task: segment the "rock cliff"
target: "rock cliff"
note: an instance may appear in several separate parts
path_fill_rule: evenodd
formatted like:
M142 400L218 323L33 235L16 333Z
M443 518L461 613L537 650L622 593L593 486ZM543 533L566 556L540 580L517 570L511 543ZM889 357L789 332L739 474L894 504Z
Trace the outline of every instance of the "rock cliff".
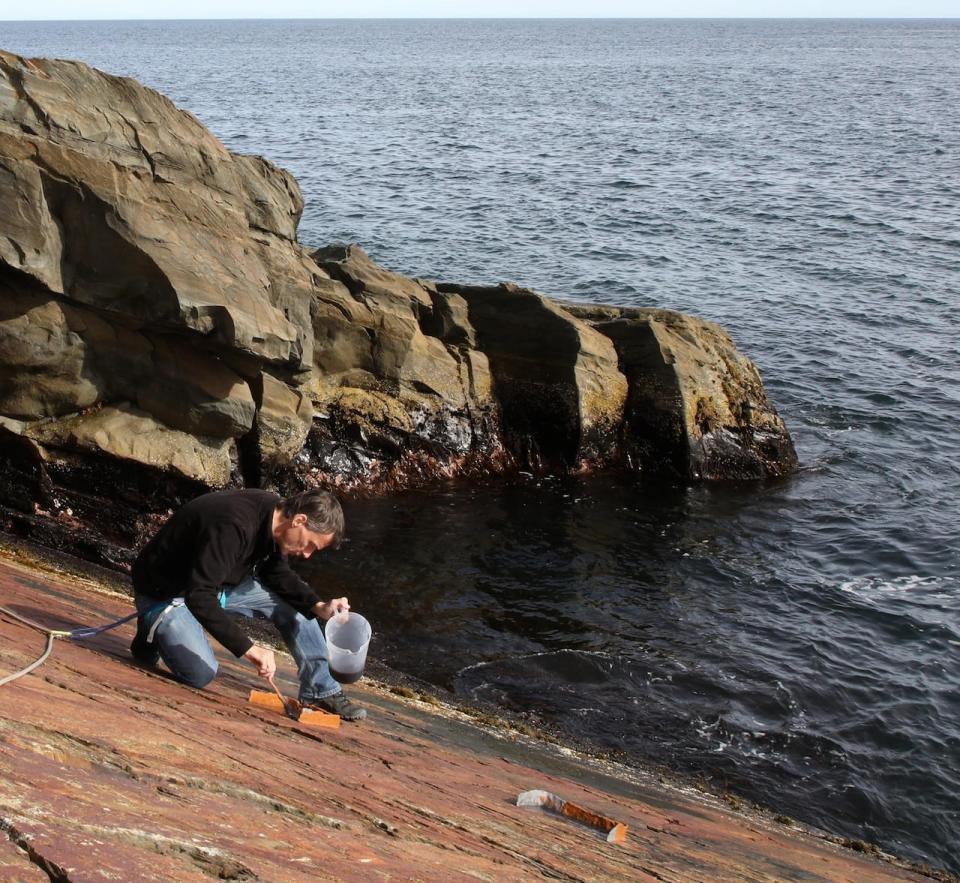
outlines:
M27 59L0 52L0 466L0 499L5 527L52 544L89 545L102 559L121 561L154 515L205 489L237 484L373 490L518 468L554 472L616 465L682 479L761 478L789 473L797 461L789 435L766 396L757 370L718 326L669 311L567 305L511 284L464 285L407 278L379 266L356 245L306 249L295 238L303 200L293 177L261 158L231 153L193 117L153 90L75 62Z

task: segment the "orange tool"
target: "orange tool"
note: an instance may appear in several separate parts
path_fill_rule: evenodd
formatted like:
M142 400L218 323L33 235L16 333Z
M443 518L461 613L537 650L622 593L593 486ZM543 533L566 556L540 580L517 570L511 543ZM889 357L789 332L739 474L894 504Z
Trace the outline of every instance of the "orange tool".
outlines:
M303 709L296 700L289 699L267 692L250 690L249 702L255 706L289 714L287 710L288 704L295 704L299 711L298 722L305 725L335 729L340 727L340 719L339 715L311 709Z
M578 805L565 800L552 793L542 790L532 790L521 793L517 799L517 806L526 807L539 807L558 814L570 817L582 823L601 830L607 832L606 841L613 843L623 843L626 838L628 827L624 824L597 814Z

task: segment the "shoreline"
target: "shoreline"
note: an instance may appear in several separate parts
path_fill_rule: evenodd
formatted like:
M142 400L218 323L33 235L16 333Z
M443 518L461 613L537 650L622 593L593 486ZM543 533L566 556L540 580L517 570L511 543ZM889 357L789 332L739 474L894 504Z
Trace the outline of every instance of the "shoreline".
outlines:
M590 744L553 731L550 726L532 727L516 714L496 707L462 702L447 691L371 658L362 685L362 701L378 706L382 703L394 704L451 727L465 727L467 734L453 738L459 750L471 750L479 739L549 767L571 764L585 769L589 776L603 776L606 792L627 798L639 788L659 792L664 800L688 799L714 810L732 814L746 824L772 825L783 830L788 836L794 834L843 848L852 855L868 856L888 866L940 881L960 880L947 872L893 856L873 844L833 834L788 817L771 808L760 806L691 776L627 758L614 757ZM0 535L0 564L38 577L62 581L83 593L91 592L111 602L129 602L129 593L125 590L126 576L6 535ZM283 668L291 668L288 653L280 646ZM261 631L260 638L270 635Z

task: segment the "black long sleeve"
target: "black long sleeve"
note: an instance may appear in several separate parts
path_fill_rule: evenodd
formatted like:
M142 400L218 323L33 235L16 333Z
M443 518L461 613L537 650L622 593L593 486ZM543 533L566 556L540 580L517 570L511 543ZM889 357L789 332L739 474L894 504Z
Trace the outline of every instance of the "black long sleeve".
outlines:
M220 605L219 592L229 579L236 561L244 556L246 541L239 527L230 521L213 522L196 539L193 563L184 586L184 596L187 606L204 629L237 657L243 656L254 644L247 635L233 622Z
M288 558L278 553L267 557L256 569L257 579L266 587L273 591L307 618L316 618L312 607L321 600L312 588L291 569Z
M254 573L261 582L309 619L315 617L312 607L320 601L312 588L291 570L287 558L278 552L272 536L272 517L281 498L269 492L251 489L216 492L199 497L177 511L143 549L134 564L132 576L136 593L162 599L182 596L201 626L236 656L242 656L253 644L219 605L219 591L237 585Z

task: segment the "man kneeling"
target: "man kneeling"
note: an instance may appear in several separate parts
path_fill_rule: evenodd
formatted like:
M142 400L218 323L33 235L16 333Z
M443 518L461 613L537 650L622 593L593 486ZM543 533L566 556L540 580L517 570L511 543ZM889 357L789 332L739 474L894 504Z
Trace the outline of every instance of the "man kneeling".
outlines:
M303 705L338 714L347 721L366 718L366 711L348 699L330 673L325 640L317 618L325 620L350 606L346 597L324 602L289 566L288 556L309 558L314 552L339 545L344 531L343 512L335 495L314 489L285 499L265 490L247 489L210 493L191 501L175 513L141 551L134 564L132 574L138 617L137 633L130 649L137 662L154 666L161 657L176 678L198 689L211 682L219 667L204 630L234 654L251 662L263 678L272 678L277 668L272 649L254 644L225 612L269 618L277 627L297 665L300 683L299 699Z

